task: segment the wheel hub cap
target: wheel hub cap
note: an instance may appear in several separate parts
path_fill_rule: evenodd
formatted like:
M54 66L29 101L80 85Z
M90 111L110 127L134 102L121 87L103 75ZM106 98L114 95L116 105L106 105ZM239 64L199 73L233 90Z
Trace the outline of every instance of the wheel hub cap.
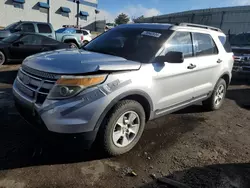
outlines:
M214 102L216 106L220 105L220 104L222 101L224 97L225 89L224 85L220 85L217 90L215 96Z
M112 139L114 144L118 147L125 147L127 146L134 140L138 133L140 125L140 120L139 116L136 112L132 111L128 111L120 116L115 124L112 135Z

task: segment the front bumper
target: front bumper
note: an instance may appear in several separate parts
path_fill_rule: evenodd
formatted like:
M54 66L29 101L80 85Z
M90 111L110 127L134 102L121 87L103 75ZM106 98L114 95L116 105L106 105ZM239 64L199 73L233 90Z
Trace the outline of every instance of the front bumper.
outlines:
M102 112L102 110L105 106L99 104L105 104L99 100L94 101L86 106L81 106L80 105L78 109L74 109L76 106L82 102L78 95L78 100L71 99L69 100L54 101L46 100L41 106L35 103L17 87L17 81L15 81L13 85L13 93L17 108L20 113L24 118L27 121L36 128L41 130L55 133L66 134L90 133L95 135L95 126ZM68 109L73 109L73 111L72 113L68 111ZM82 96L84 98L84 92Z

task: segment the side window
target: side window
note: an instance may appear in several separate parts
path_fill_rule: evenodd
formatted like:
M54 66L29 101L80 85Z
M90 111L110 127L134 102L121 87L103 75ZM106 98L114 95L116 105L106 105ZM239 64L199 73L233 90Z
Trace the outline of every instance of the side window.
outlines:
M232 52L231 46L227 37L225 36L220 36L218 37L220 41L224 47L225 51L229 53Z
M41 45L42 43L42 38L41 36L31 35L27 35L23 37L19 40L22 41L24 45Z
M37 24L39 34L40 33L52 33L52 31L49 25L47 24Z
M193 49L192 44L191 33L187 32L181 32L177 31L173 37L173 38L170 39L170 41L168 41L166 52L165 54L170 51L174 51L181 52L183 53L184 57L192 57L193 55Z
M24 32L35 32L35 29L33 24L31 23L25 23L21 25L17 28L20 29Z
M202 56L218 54L218 50L215 43L214 42L212 38L209 34L197 33L193 33L194 49L194 53L195 51L196 56Z
M42 43L45 45L55 45L59 43L58 41L51 39L47 37L43 37L42 39Z
M83 30L83 32L82 30L83 35L88 35L88 32Z

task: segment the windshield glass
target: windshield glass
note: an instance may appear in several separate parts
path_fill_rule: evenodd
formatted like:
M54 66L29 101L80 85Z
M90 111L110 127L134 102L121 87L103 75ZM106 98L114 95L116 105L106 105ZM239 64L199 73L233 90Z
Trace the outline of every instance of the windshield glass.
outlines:
M11 24L6 27L5 26L5 30L14 30L18 24L19 23L15 23Z
M92 41L84 47L85 50L102 53L108 54L125 58L126 59L140 62L144 62L146 63L150 61L156 54L161 47L169 36L171 35L172 31L168 30L160 29L154 29L132 28L115 28L105 33Z
M243 33L245 34L241 34L234 36L231 40L231 45L250 45L250 33Z
M12 35L8 37L1 40L2 42L7 43L11 43L17 40L21 35L19 34L12 34Z

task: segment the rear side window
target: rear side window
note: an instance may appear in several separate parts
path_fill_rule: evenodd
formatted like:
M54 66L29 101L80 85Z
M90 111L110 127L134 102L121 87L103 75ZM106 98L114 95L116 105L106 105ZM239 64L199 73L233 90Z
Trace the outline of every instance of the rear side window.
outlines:
M43 37L43 41L42 39L44 45L58 45L59 43L59 42L53 39L47 37Z
M45 24L37 24L39 34L40 33L52 33L52 31L49 25Z
M82 30L83 35L88 35L88 32L83 30L83 32Z
M227 37L224 36L220 36L218 37L220 41L224 47L225 51L229 53L232 52L231 46Z
M218 50L215 43L214 42L212 38L209 34L197 33L193 33L193 34L194 52L196 56L202 56L218 54Z
M167 50L166 48L166 53L171 51L182 52L185 58L194 56L193 55L193 51L192 44L191 33L187 32L181 32L177 31L173 37L170 40L167 45L168 45Z

